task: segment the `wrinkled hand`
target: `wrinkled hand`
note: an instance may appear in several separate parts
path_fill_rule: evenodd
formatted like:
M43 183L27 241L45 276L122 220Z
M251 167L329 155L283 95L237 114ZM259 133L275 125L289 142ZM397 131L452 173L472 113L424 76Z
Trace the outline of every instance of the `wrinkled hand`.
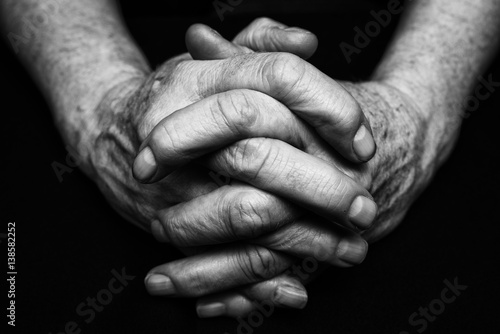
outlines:
M380 131L377 137L385 144L373 161L365 166L351 170L353 177L376 192L381 200L388 200L383 207L383 213L379 218L376 225L364 235L372 240L378 239L393 229L402 219L406 211L416 196L426 183L426 177L419 169L422 159L422 144L418 140L427 127L419 116L418 109L409 98L396 89L385 83L370 83L356 84L344 83L345 87L355 96L362 105L364 111L368 111ZM278 282L284 278L282 274L275 279L253 285L242 294L237 292L208 297L199 303L199 313L206 315L240 315L243 310L250 311L254 306L250 299L265 300L273 300L273 296L268 291L274 292ZM238 52L249 52L245 49L225 41L217 35L202 27L197 27L190 30L192 45L188 44L191 53L206 59L212 58L217 59L226 56L234 56ZM304 232L321 234L321 230L312 223ZM327 157L321 157L332 163L338 163ZM209 56L202 56L205 50L209 50ZM255 22L261 24L263 20Z
M377 148L377 152L372 159L364 164L352 165L321 144L310 143L322 147L310 153L336 166L370 191L380 206L376 221L368 230L361 232L369 241L375 241L385 236L396 227L418 194L429 182L434 172L446 159L451 149L437 157L422 140L428 136L430 126L423 115L418 99L403 92L411 89L398 89L397 87L409 86L410 78L400 77L387 80L381 79L357 83L336 81L353 96L371 125ZM238 54L253 52L250 48L256 51L269 50L290 47L279 44L285 39L278 34L283 24L266 18L256 20L231 42L226 40L206 26L196 24L187 32L190 38L187 42L190 53L196 55L195 59L220 59ZM421 101L430 97L420 96ZM310 132L313 139L314 131Z
M261 113L264 125L273 120L275 127L248 129L235 117L235 125L240 127L242 134L227 132L202 153L215 150L238 139L237 135L250 138L261 135L283 140L318 156L329 154L330 149L315 133L311 133L298 117L266 94L272 95L295 107L293 110L316 123L314 113L330 113L317 116L326 121L315 124L328 140L335 140L334 130L346 134L336 148L355 161L360 151L365 158L373 154L374 147L366 120L353 100L339 85L311 67L315 76L308 81L319 80L329 99L318 102L311 99L307 90L291 85L289 79L277 75L283 67L295 69L294 63L305 66L299 59L288 55L262 55L214 62L194 62L184 55L168 62L146 80L139 79L126 82L109 93L97 110L101 118L97 125L103 128L103 134L97 138L91 151L93 171L96 180L112 205L125 217L146 229L157 216L157 211L162 210L164 218L176 210L198 214L178 221L181 229L169 235L175 245L209 244L254 237L294 221L293 225L275 234L276 238L264 238L251 244L242 244L229 248L217 249L174 263L167 268L177 296L197 296L273 277L287 268L294 261L288 254L305 257L320 253L323 261L343 266L359 263L366 253L366 245L360 237L347 230L331 224L320 225L321 234L302 233L312 224L317 224L321 220L316 217L296 220L301 214L296 207L271 194L244 184L239 184L218 188L210 177L209 171L199 165L184 164L195 157L179 155L180 164L171 167L183 166L156 183L147 185L136 182L130 175L130 167L141 142L163 127L157 126L163 118L201 111L205 108L192 108L192 104L214 103L210 99L215 93L229 99L224 108L215 103L214 115L238 111L239 106L230 100L248 94L263 107L276 111L276 115ZM282 147L290 159L297 157L299 165L289 168L294 184L287 186L276 181L271 189L286 195L287 188L294 189L302 183L304 192L294 192L291 199L352 228L352 222L362 228L369 226L374 215L374 207L370 206L369 193L343 173L341 165L328 164L289 145ZM229 166L241 176L252 172L252 166L231 157L242 147L241 141L235 152L228 150L214 154L205 164L212 168L222 161L221 171ZM274 280L265 293L275 295L276 304L295 306L297 301L283 300L283 296L275 293L279 287L290 286L296 291L304 288L297 281L286 277ZM204 218L192 227L215 233L199 241L193 240L199 233L186 234L184 222ZM190 125L196 130L209 123L197 122L195 117ZM187 137L187 145L202 143L208 136L195 141ZM283 145L280 140L259 140L265 145L276 143ZM360 140L354 138L360 127L365 128ZM202 205L193 213L191 199ZM270 177L264 174L260 184L266 184ZM346 122L332 122L341 118L351 120ZM161 228L157 223L152 223L153 230ZM148 286L152 285L155 277L149 277ZM304 194L310 194L319 200L310 199ZM352 205L359 196L364 199ZM362 209L368 200L368 211ZM287 236L289 240L283 243L282 236ZM252 91L239 89L252 87ZM300 306L305 303L301 295ZM292 131L282 131L281 126ZM262 211L270 214L261 216ZM283 181L291 181L281 176ZM213 222L223 223L214 226ZM270 249L284 251L279 253Z

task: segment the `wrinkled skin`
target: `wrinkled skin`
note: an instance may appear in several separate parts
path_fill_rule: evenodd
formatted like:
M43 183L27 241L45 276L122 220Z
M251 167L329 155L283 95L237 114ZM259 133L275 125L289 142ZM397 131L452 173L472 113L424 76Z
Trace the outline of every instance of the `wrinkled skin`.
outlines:
M394 229L401 221L412 202L427 183L438 164L437 160L430 159L424 160L424 154L434 154L424 143L428 125L416 102L386 82L349 83L344 81L343 86L355 97L370 122L378 148L377 154L371 161L363 165L349 163L326 145L316 134L312 133L311 138L317 142L314 155L336 166L352 177L371 192L379 206L379 214L375 223L364 235L370 241L378 240ZM146 185L136 182L130 173L130 167L141 142L160 119L156 119L150 106L156 104L161 93L171 97L171 91L188 85L168 86L172 82L176 83L184 78L180 64L190 64L189 56L183 55L167 62L146 80L142 82L133 81L126 83L130 93L118 97L111 95L101 104L100 109L104 115L102 124L106 123L122 125L122 132L106 130L95 142L97 155L93 157L100 185L115 208L126 217L141 217L137 221L153 221L156 211L210 192L219 188L209 176L207 170L200 166L193 165L178 171L157 183ZM289 251L305 241L311 244L332 232L322 230L314 222L298 223L294 222L253 242L271 249ZM248 276L272 280L268 283L260 283L265 291L271 289L265 284L274 286L290 280L296 286L295 278L279 276L272 278L291 264L292 259L271 253L265 253L273 258L272 265L262 265L262 272ZM188 295L197 296L227 288L227 285L215 286L212 281L193 287L185 276L175 281L181 291L191 291ZM187 95L185 101L162 101L162 108L168 114L198 100L203 99L204 95ZM186 275L174 269L194 264L188 259L181 260L167 268L155 269L151 272L167 272L172 277ZM281 208L291 212L287 222L301 215L289 204L283 203ZM245 290L245 294L257 299L262 293L255 287ZM212 269L210 265L200 265L209 274ZM184 249L188 255L201 250ZM160 228L155 234L161 239L163 233ZM286 243L276 244L285 237ZM311 238L304 238L305 230ZM110 117L117 117L113 120L105 119ZM196 265L202 260L195 260Z

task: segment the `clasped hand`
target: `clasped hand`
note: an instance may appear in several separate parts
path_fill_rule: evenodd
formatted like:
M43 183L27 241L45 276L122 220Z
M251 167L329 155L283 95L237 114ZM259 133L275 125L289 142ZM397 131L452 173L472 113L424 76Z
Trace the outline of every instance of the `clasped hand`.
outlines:
M304 277L288 270L297 260L311 257L324 264L346 267L361 263L369 247L360 232L366 230L365 236L375 239L387 233L401 220L409 205L398 206L395 213L374 224L378 208L372 196L374 175L380 175L380 167L390 159L389 149L380 146L376 154L376 131L392 129L380 119L388 117L395 105L412 105L395 89L382 83L341 83L330 78L303 59L314 53L318 41L313 34L297 28L290 28L269 19L255 20L230 43L206 26L194 25L186 34L188 53L169 60L148 77L129 80L111 92L99 107L103 114L112 114L117 118L107 130L108 135L97 138L93 160L101 188L113 206L125 217L153 233L157 240L170 243L183 251L188 257L153 268L146 278L146 287L151 294L175 297L204 297L198 301L198 315L203 316L240 316L252 311L255 300L267 300L277 306L303 308L308 300L304 284L321 270ZM395 138L386 145L411 150L411 137L403 140ZM210 176L215 172L232 181L219 187ZM374 93L382 103L371 105L358 96ZM400 110L397 125L415 123Z

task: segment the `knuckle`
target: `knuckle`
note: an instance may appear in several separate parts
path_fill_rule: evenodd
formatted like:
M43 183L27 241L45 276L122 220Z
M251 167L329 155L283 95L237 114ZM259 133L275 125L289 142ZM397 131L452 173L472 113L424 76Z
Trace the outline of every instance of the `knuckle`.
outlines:
M268 205L268 198L255 192L242 192L234 197L230 203L228 209L228 221L232 234L239 239L252 238L256 237L268 231L269 229L270 217Z
M299 69L302 68L305 63L301 58L297 56L290 53L284 52L279 52L272 56L272 60L274 69L279 71L280 70L291 68L295 68Z
M155 75L149 78L145 85L141 88L130 102L130 107L136 109L137 113L133 115L133 121L137 128L140 140L143 141L161 120L170 114L171 108L165 108L164 105L166 101L165 97L177 86L188 87L196 87L187 80L193 80L193 75L186 73L186 69L191 66L189 60L179 56L164 63L157 69ZM173 110L181 109L184 105L178 105Z
M233 145L229 149L229 160L228 164L232 170L231 171L236 178L247 180L253 180L258 179L261 174L261 172L264 168L268 168L277 155L272 145L270 145L269 141L264 138L253 138L240 141Z
M274 25L274 21L269 18L265 17L259 17L250 24L246 30L245 39L247 45L256 46L256 44L260 43L261 41L262 34L266 29L272 25Z
M268 55L268 59L264 59L262 71L263 78L267 81L278 98L285 98L302 80L306 72L306 63L299 57L289 53L277 52Z
M260 18L256 18L252 23L252 25L261 26L267 26L274 23L275 21L267 17L258 17Z
M164 63L156 70L156 79L163 82L167 82L175 75L182 71L183 68L190 63L189 58L183 55L178 55L180 56L175 57Z
M254 280L264 280L273 277L279 273L277 266L277 259L273 253L273 252L268 249L263 247L253 246L246 246L244 249L243 255L245 259L239 262L242 266L242 271L247 275L249 279Z
M311 233L311 229L301 223L297 222L293 222L266 236L266 247L282 251L288 251L293 249L297 247L310 247L309 237L309 233Z
M235 91L219 94L216 99L216 107L220 113L223 121L231 131L240 134L253 127L256 123L259 117L259 109L254 101L248 94L248 93L242 90ZM217 112L216 110L212 110L212 113Z

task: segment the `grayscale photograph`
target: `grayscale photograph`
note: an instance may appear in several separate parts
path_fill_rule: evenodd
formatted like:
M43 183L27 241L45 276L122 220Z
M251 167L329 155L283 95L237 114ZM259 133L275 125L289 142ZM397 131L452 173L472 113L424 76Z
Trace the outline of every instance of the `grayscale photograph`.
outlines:
M496 248L500 232L500 220L494 210L500 205L500 150L495 128L500 124L500 0L0 0L2 75L2 203L0 229L4 333L83 334L312 334L448 334L500 334L500 253Z

